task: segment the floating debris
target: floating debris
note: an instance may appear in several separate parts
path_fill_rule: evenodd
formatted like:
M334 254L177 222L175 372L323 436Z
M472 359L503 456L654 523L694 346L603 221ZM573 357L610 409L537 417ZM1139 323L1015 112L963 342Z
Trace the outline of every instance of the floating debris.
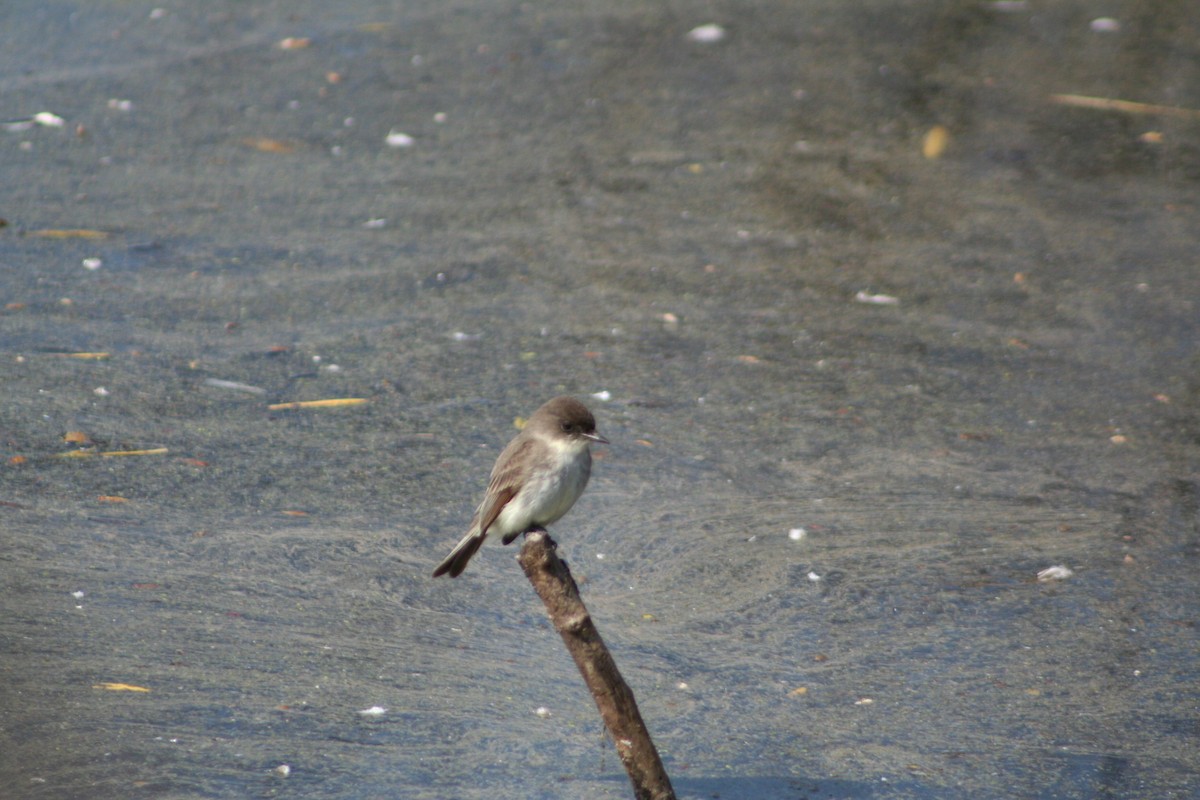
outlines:
M359 714L365 716L379 716L384 714L387 712L387 708L376 705L362 710L358 711Z
M887 305L897 305L900 301L898 297L884 294L871 294L865 291L859 291L854 298L857 302L868 304Z
M1056 565L1043 569L1037 573L1037 578L1039 582L1047 582L1055 580L1064 580L1073 576L1074 572L1066 566L1060 565Z
M1054 94L1049 96L1050 102L1075 107L1135 114L1171 116L1193 119L1200 119L1200 110L1181 107L1152 104L1109 98L1070 94Z
M102 451L78 450L55 454L51 457L58 458L115 457L157 455L169 453L168 447L138 450Z
M287 402L268 405L268 410L292 410L318 408L327 408L358 405L370 402L367 398L333 398L320 400Z
M951 137L949 129L942 125L933 125L926 134L923 140L922 151L924 158L931 160L939 158L944 152L950 143Z
M103 265L101 258L84 258L81 263L84 268L90 271L95 271L100 269Z
M66 121L61 117L51 112L44 111L33 114L32 121L40 125L48 127L63 127Z
M97 352L78 352L56 353L48 354L50 355L63 358L69 358L85 360L103 360L110 357L110 352L99 351Z
M387 135L385 139L387 146L394 148L404 148L411 147L415 142L414 137L402 132L392 129Z
M208 378L203 381L204 385L216 388L244 392L257 395L262 395L266 394L266 390L260 387L234 381L215 378Z
M108 238L109 234L105 231L86 229L42 229L28 231L27 235L34 237L58 239L80 238L85 239L103 239Z
M100 689L108 691L117 691L141 693L148 693L152 690L145 687L123 683L111 682L103 682L92 686L93 689Z
M289 154L294 152L297 148L296 144L292 142L265 137L245 137L240 140L243 145L262 152L284 154Z
M808 532L802 527L790 529L788 535L789 539L796 541L804 540Z
M723 40L727 36L727 32L722 26L712 23L708 23L694 28L686 34L686 38L690 41L700 43L715 43Z
M534 713L541 718L549 718L551 714L550 710L543 706L537 708Z

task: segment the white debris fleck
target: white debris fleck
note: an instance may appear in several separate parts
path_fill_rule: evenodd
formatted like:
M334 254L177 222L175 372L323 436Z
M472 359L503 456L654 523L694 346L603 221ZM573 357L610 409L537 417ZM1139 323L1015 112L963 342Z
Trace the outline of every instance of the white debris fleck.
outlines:
M597 552L596 557L598 560L602 560L606 557L604 553L598 553Z
M291 771L290 765L286 764L280 764L274 768L273 772L277 775L285 778L289 776Z
M1063 565L1055 565L1042 570L1037 573L1037 578L1039 582L1046 582L1056 580L1063 580L1074 576L1074 571Z
M262 395L266 394L266 390L260 387L234 381L215 378L208 378L203 381L203 385L227 390L244 392L257 395Z
M93 393L98 396L105 397L110 395L110 391L105 387L101 386L94 389Z
M812 582L818 582L823 578L814 571L808 571L807 576L808 580Z
M390 147L397 148L405 148L410 147L415 143L415 139L411 136L405 133L392 129L388 134L385 140L386 144Z
M76 599L81 599L85 596L85 592L81 590L78 590L71 592L71 596Z
M693 28L685 37L690 41L700 43L714 43L723 40L727 35L726 31L721 25L710 23Z
M51 112L43 111L35 114L32 119L35 123L49 127L63 127L66 121L61 117Z
M548 718L552 715L549 709L543 706L536 708L534 713L541 718Z
M685 691L689 690L689 686L686 682L678 682L676 687L678 690Z
M155 8L150 11L149 15L149 19L154 20L162 19L166 14L165 9L161 8Z
M470 341L477 341L482 339L482 334L470 334L460 331L455 331L451 334L451 338L455 341L463 342Z
M591 396L596 399L602 401L607 401L611 399L611 394L608 390L604 390L599 392L593 393Z
M855 701L855 705L869 705L874 703L873 698L864 697Z
M124 111L127 112L132 110L133 106L132 100L115 98L110 98L107 102L107 107L114 110Z
M448 118L446 112L438 112L434 114L433 119L435 123L441 124L446 122Z
M790 529L787 536L794 541L799 541L805 538L808 532L802 527Z
M1122 26L1119 21L1110 17L1099 17L1091 21L1089 27L1094 32L1118 32Z
M361 224L364 229L379 229L385 227L387 223L387 218L372 218Z
M94 271L99 269L102 267L103 263L101 259L92 257L94 258L86 258L82 260L82 266L89 271Z
M358 713L364 716L380 716L387 712L387 708L376 705L365 709L359 710Z
M894 296L883 294L871 294L865 291L859 291L854 298L857 302L869 304L886 305L894 305L899 304L900 300Z

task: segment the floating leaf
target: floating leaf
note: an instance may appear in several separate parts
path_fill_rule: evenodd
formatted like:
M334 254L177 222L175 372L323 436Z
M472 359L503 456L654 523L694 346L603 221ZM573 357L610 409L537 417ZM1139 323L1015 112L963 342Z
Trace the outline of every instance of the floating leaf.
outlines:
M944 152L949 144L951 136L949 131L944 125L935 125L928 130L923 140L922 153L925 158L931 160L939 158Z

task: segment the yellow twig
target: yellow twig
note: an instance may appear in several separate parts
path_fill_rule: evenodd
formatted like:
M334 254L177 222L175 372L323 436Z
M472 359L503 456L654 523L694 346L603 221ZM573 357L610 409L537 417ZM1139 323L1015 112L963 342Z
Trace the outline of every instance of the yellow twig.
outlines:
M1170 116L1193 119L1200 119L1200 110L1181 107L1152 104L1109 98L1069 94L1050 94L1050 100L1055 103L1074 107L1114 111L1132 114Z
M293 410L313 408L326 408L357 405L369 402L368 398L335 398L319 400L288 402L268 405L268 410Z
M40 229L28 231L28 235L41 238L64 239L74 238L93 239L103 239L108 238L109 234L105 231L86 229Z
M53 456L57 458L114 457L156 455L169 453L169 448L160 448L136 450L102 451L77 450L60 453Z

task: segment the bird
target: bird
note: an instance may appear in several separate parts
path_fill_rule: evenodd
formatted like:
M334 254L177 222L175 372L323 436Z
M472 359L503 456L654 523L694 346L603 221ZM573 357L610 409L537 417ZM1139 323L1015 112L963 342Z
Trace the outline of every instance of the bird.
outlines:
M433 576L459 576L490 533L499 534L506 546L527 530L553 524L569 511L583 492L589 480L592 461L590 447L593 443L608 444L608 440L598 433L593 415L583 403L571 396L558 396L544 403L529 419L523 430L508 443L495 462L484 497L475 512L466 534L433 572Z

